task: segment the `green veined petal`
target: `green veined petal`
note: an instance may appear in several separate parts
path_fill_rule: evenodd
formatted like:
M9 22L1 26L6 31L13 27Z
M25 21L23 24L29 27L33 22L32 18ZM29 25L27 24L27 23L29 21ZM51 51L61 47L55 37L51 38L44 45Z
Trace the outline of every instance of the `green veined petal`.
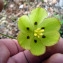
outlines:
M40 24L37 26L40 28L44 27L45 28L45 32L48 32L57 30L57 32L60 28L61 27L60 22L57 18L53 17L49 17L51 18L47 18Z
M19 45L25 49L30 49L30 43L32 40L32 34L30 33L22 33L20 31L17 37L17 38Z
M38 23L39 22L48 16L48 15L45 9L44 9L40 7L37 8L32 10L30 16L29 16L33 24L36 22Z
M30 50L32 54L37 56L41 55L45 53L45 47L39 39L35 38L34 37L30 45L31 50L30 48ZM36 41L37 39L37 43Z
M29 23L31 23L28 16L24 15L18 19L18 28L22 31L27 32L27 28L31 29L29 31L33 29L33 26Z
M59 32L55 31L51 31L51 32L44 33L45 38L42 38L41 36L41 40L43 44L43 45L47 46L51 46L56 44L58 41L60 37L60 36Z

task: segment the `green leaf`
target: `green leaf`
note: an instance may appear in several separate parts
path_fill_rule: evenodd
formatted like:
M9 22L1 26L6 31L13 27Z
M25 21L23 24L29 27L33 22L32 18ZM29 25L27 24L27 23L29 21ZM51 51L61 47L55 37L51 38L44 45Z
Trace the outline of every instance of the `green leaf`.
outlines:
M53 17L49 17L51 18L47 18L43 20L45 21L41 21L43 22L39 24L38 27L39 28L40 28L44 27L45 29L44 33L45 32L55 31L59 31L59 30L61 26L60 22L57 18Z
M33 30L33 26L32 26L28 16L24 15L18 19L18 27L21 31L26 32L27 32L27 28L31 29L28 31L32 31Z
M30 49L30 42L32 41L32 34L31 33L21 33L20 31L17 37L18 42L22 48L23 47L24 49L28 49L29 50ZM29 39L26 38L28 37ZM29 37L28 36L29 36Z
M30 16L29 16L33 24L36 22L38 23L39 22L45 18L46 18L48 14L47 14L46 10L40 7L36 8L33 10L31 12Z
M51 31L51 32L44 33L45 38L42 38L41 36L41 40L44 46L50 46L55 45L58 41L60 37L60 36L59 32L55 31Z
M33 38L33 39L30 45L31 49L30 50L32 54L38 56L44 54L46 49L44 45L42 43L38 38ZM34 41L38 40L37 41L37 42Z

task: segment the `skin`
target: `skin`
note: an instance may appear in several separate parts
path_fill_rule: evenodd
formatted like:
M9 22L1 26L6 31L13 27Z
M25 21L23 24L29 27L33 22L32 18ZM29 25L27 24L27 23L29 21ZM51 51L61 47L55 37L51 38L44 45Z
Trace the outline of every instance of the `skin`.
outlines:
M3 0L0 0L0 13L2 11L4 4L3 5Z
M32 63L63 63L63 40L61 37L58 42L58 43L51 47L48 47L46 53L43 55L39 56L35 56L30 53L30 51L26 50L25 50L21 47L19 45L17 41L18 40L12 39L0 39L0 63L29 63L27 62Z
M17 41L18 40L12 39L0 39L0 63L63 63L63 39L61 38L60 38L57 44L51 47L49 47L46 49L46 53L43 55L39 56L35 56L30 53L30 51L26 50L25 50L21 47L19 45ZM0 0L0 11L2 11L3 7L3 0Z

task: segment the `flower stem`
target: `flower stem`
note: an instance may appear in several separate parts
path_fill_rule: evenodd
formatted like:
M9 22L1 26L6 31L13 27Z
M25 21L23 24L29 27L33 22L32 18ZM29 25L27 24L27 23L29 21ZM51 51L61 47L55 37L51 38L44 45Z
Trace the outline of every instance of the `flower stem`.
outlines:
M14 37L6 35L2 33L0 33L3 37L4 36L14 39Z

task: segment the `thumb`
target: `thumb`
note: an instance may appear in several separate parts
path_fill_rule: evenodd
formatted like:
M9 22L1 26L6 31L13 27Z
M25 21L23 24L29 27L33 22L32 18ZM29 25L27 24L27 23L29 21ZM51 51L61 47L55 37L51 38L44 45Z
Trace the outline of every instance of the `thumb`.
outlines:
M53 55L50 57L50 58L43 62L41 63L63 63L63 54L57 53Z

